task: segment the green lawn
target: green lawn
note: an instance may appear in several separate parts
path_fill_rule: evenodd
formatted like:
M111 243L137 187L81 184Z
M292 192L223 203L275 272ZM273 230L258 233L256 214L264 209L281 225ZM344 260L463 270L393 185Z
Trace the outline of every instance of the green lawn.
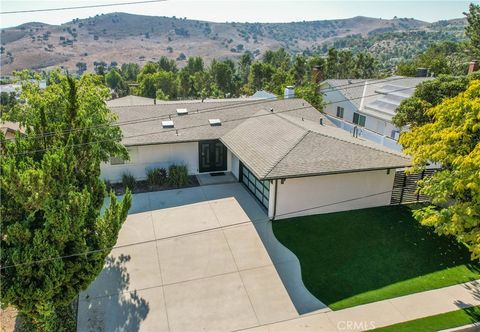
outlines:
M428 317L422 318L377 329L373 330L380 332L407 332L411 331L420 332L430 332L442 330L472 324L480 321L480 307L473 307Z
M313 295L334 310L456 284L480 278L480 264L470 262L470 254L466 248L450 238L437 236L430 228L423 227L412 217L410 208L406 206L389 206L383 207L287 219L273 223L273 229L278 240L291 250L300 259L303 281Z

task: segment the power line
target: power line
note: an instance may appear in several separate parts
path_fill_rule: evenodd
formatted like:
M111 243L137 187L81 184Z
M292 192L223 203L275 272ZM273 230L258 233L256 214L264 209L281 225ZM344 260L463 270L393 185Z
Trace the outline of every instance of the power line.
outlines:
M166 237L158 239L136 242L128 244L99 249L73 254L48 258L21 263L8 265L0 267L0 271L3 270L15 267L31 265L48 262L49 261L75 257L97 253L109 250L110 251L114 249L119 249L133 246L150 243L162 240L170 239L208 232L211 231L225 228L226 226L218 226L212 228ZM289 216L298 213L322 208L350 202L372 197L387 194L393 192L393 190L389 190L372 194L355 197L353 198L312 207L293 211L286 213L276 215L275 217ZM260 218L256 219L250 219L249 221L241 222L230 225L228 227L238 226L250 223L265 221L267 218Z
M88 5L68 7L51 8L45 9L40 9L24 10L12 11L0 12L0 14L12 14L27 13L40 12L59 11L68 10L83 9L92 8L107 7L116 6L129 5L140 4L151 3L164 2L168 0L147 0L143 1L123 2L106 4Z
M101 125L95 126L85 127L63 131L62 134L66 134L90 129L91 128L104 128L118 126L123 126L165 119L170 119L173 117L180 117L180 115L173 114L169 114L164 116L143 118L144 119L137 119L118 123ZM203 126L207 126L210 124L204 124L195 126L162 131L128 136L122 138L131 138L154 134L159 134L174 131L184 130ZM346 98L342 100L326 103L324 105L329 105L354 100L371 97L384 94L381 93L372 94L354 98ZM235 107L238 105L227 105L220 108L212 108L205 111L203 110L198 113L193 113L186 115L187 116L195 114L213 112ZM40 149L22 152L14 155L26 154L50 150L51 148ZM52 133L30 137L25 137L22 139L41 138L52 136L57 133L51 132ZM230 120L222 121L225 122L243 120L256 117L257 116L249 116ZM269 102L273 102L276 100L263 100L259 101L254 101L258 104ZM412 89L409 87L399 89L389 92L398 92ZM252 105L241 102L239 106L247 106ZM312 105L300 108L301 109L313 108ZM98 142L109 141L111 140L105 140L101 141L90 141L93 143ZM279 113L292 111L297 109L281 111ZM15 137L7 140L15 140ZM79 145L86 145L87 142ZM264 116L263 114L259 116ZM273 114L271 113L267 115ZM181 116L185 117L185 115Z
M111 124L97 125L61 131L62 132L49 132L31 137L26 138L24 139L41 138L52 136L59 134L64 134L86 130L90 129L111 127L132 124L142 123L156 120L169 119L172 117L179 117L176 113L171 113L163 116L149 117L140 119L136 119L122 122L118 122ZM237 106L245 106L254 105L277 101L277 97L273 98L268 98L259 100L245 101L241 101L220 107L212 107L201 110L202 113L233 108ZM350 88L360 87L365 84L366 80L361 82L342 85L339 85L333 88L326 89L326 92L333 92L343 90L338 88L349 86ZM380 93L373 94L356 98L347 98L333 102L323 104L326 105L338 103L345 101L354 100L372 96L381 95ZM390 82L405 79L410 79L410 77L397 77L390 80L385 80L385 82ZM412 89L409 87L391 91L392 92L407 90ZM122 107L133 107L130 105L126 106L114 106L111 108ZM164 105L173 105L177 103L169 103ZM180 101L179 100L177 104L185 104ZM375 82L375 80L369 81L367 83ZM152 105L140 105L143 106L154 106ZM378 81L382 81L384 79L378 79ZM13 140L16 138L11 138L9 140ZM355 85L361 83L361 85Z
M121 139L129 138L133 138L151 135L158 134L173 132L179 133L180 131L192 129L202 127L211 126L208 123L204 124L197 125L181 128L174 128L166 130L159 131L126 136ZM280 111L275 113L271 113L249 116L237 118L229 120L224 120L222 123L234 122L259 117L267 116L277 114L286 113L299 110L313 108L309 105L291 109ZM83 146L98 143L113 141L115 139L104 139L106 140L91 141L75 144L63 146L64 147L68 147ZM41 149L31 150L13 154L14 155L22 155L57 149L60 147L52 147ZM372 96L379 95L379 92L374 94L360 97L356 98L352 98L343 100L344 101L359 99ZM343 101L334 101L336 102L326 103L325 105L338 103ZM152 121L157 119L147 120L142 122L147 122ZM405 90L410 88L400 89L395 91Z

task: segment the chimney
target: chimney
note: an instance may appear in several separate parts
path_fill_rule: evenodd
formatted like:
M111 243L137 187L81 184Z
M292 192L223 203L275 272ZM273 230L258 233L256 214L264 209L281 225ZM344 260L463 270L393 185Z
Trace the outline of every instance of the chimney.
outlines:
M322 66L316 65L312 67L312 79L314 83L318 84L323 81L323 77L321 67Z
M416 77L428 77L429 69L427 68L417 68L416 71Z
M468 74L471 74L479 70L479 61L477 60L473 60L469 63Z
M284 99L288 99L293 98L295 97L294 88L293 86L286 86L284 92Z

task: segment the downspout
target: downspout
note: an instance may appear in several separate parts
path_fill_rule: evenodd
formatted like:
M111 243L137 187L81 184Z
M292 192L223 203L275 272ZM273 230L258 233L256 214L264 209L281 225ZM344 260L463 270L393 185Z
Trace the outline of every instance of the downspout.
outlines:
M275 183L274 200L273 212L272 221L276 220L275 219L276 213L277 200L278 186L278 179L275 179Z

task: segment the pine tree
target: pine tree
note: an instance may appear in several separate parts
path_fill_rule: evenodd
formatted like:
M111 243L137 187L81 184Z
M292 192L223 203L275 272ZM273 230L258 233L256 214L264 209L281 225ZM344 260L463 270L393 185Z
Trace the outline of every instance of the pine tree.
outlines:
M118 233L131 205L131 193L127 193L120 203L111 192L106 208L100 213L107 194L105 184L100 178L100 164L113 156L128 158L127 151L121 143L121 130L112 124L116 117L107 109L104 101L108 94L99 77L94 75L85 75L77 80L54 71L50 77L49 86L43 90L33 83L25 83L21 97L24 101L15 108L16 118L25 129L24 134L17 133L16 139L7 141L0 133L1 152L0 173L1 197L1 223L0 242L2 251L0 256L1 298L2 305L15 307L23 314L29 326L36 330L47 331L68 330L61 316L63 311L81 291L87 287L101 271L109 249L115 245Z

